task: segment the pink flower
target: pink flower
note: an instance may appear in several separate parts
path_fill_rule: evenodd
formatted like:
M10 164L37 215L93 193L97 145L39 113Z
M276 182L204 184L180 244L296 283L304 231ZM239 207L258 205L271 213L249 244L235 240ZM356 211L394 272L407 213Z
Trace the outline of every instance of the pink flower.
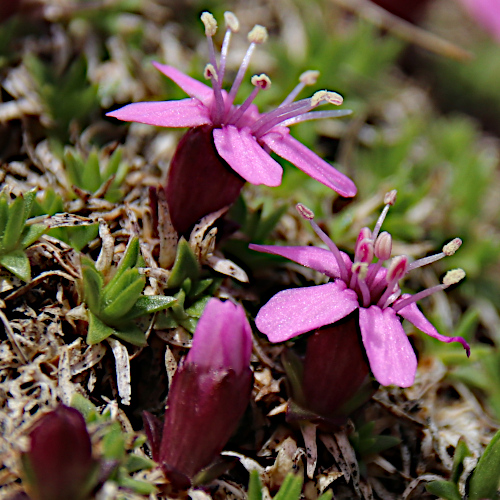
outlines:
M499 43L500 41L500 0L460 0L461 2L470 14L476 21L476 22L482 26L492 34Z
M466 341L460 337L449 337L439 334L418 308L415 302L461 280L466 274L460 269L449 271L442 284L422 291L412 296L408 294L402 295L398 283L409 271L453 254L462 243L458 238L444 246L441 253L410 263L406 256L394 257L388 268L382 267L383 262L390 258L392 247L392 236L386 232L379 233L382 223L389 208L395 201L396 191L386 194L386 205L372 233L367 227L361 231L356 243L353 262L346 253L340 252L336 246L313 220L314 214L301 204L297 207L302 216L309 219L314 229L330 250L310 246L286 247L259 245L249 245L252 249L282 256L323 273L334 280L329 283L313 287L284 290L275 295L259 312L256 318L256 326L273 342L282 342L304 333L335 323L357 310L359 314L359 328L372 373L380 384L407 387L413 385L417 363L415 354L401 324L401 318L407 319L426 334L447 343L455 341L461 342L469 355L470 349ZM372 264L374 256L379 260Z
M253 376L249 365L252 347L251 329L242 306L212 298L208 302L195 330L191 350L176 371L168 394L162 434L160 425L152 415L145 413L144 417L147 435L151 445L154 459L159 462L166 477L178 488L188 488L199 472L215 460L235 430L249 402Z
M212 38L217 31L217 23L210 13L206 12L201 15L209 47L210 62L205 69L205 76L211 80L212 88L190 77L173 67L153 62L157 69L173 81L191 97L175 101L133 103L106 115L122 120L137 122L166 127L189 127L189 140L180 144L172 161L167 181L167 200L179 197L178 209L169 201L174 224L183 217L176 212L185 212L189 192L197 182L204 188L193 197L193 204L199 204L207 190L212 198L204 210L217 210L229 204L223 192L229 188L231 202L235 200L244 181L257 185L278 186L282 182L282 166L270 156L270 150L294 164L310 176L344 196L349 197L356 195L356 188L353 182L290 135L288 126L306 120L344 116L350 113L346 110L330 111L310 111L322 104L329 103L339 105L344 101L338 93L321 90L317 92L310 98L294 101L298 94L307 85L314 84L318 76L316 71L304 72L297 86L277 109L261 114L253 102L260 90L266 90L272 83L265 74L252 76L251 81L255 88L242 104L234 104L235 98L246 72L255 47L267 40L267 30L261 26L255 26L248 35L250 44L229 93L222 89L228 50L232 34L239 30L239 23L233 13L225 12L225 18L227 26L219 60L217 64ZM207 160L213 163L214 154L226 169L236 174L239 185L223 179L222 186L208 186L207 182L218 182L222 172L206 171L198 182L196 170L186 174L187 180L177 180L182 174L175 171L188 169L195 162L194 168L204 168L203 163ZM181 197L178 193L180 185L184 191L184 182L189 182L189 190ZM215 151L212 152L204 136L207 132ZM201 149L202 153L192 157L191 150ZM182 221L178 224L184 231L187 222ZM168 194L169 184L176 193ZM214 200L219 196L223 197L220 202ZM192 136L191 131L201 131Z

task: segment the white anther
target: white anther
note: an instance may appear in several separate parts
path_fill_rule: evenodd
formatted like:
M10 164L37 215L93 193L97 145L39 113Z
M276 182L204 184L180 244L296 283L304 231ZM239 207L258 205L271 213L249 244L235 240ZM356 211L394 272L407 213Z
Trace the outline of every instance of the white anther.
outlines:
M392 190L384 195L384 204L393 206L395 204L397 196L397 190Z
M214 36L217 30L217 22L214 17L210 12L203 12L200 17L205 27L205 34L210 37Z
M392 249L392 237L390 233L383 231L378 237L375 242L374 251L377 258L383 261L389 259L391 255Z
M213 65L209 63L209 64L206 65L204 71L204 77L207 79L209 79L214 78L216 81L218 78L217 73Z
M235 33L239 31L240 27L239 21L235 14L229 11L224 12L224 17L226 25L233 33Z
M463 269L457 268L458 269L454 269L447 272L443 279L443 284L446 286L450 286L457 283L463 279L466 275L465 271Z
M459 238L455 238L443 247L442 251L446 256L450 256L454 254L460 247L462 244L462 240Z
M302 83L309 86L314 85L319 77L320 73L319 71L315 70L307 70L300 75L299 80Z
M315 107L324 101L337 105L341 105L344 99L337 93L325 90L320 90L315 93L311 98L311 107Z
M314 219L315 215L313 211L308 208L304 205L300 203L296 205L296 208L300 215L305 219L310 220Z
M252 76L251 81L252 85L258 87L262 90L268 90L271 85L271 81L269 77L265 74L260 74L262 75L256 75Z
M268 37L268 33L266 28L260 25L255 25L252 29L248 34L248 39L249 43L262 44L266 42Z

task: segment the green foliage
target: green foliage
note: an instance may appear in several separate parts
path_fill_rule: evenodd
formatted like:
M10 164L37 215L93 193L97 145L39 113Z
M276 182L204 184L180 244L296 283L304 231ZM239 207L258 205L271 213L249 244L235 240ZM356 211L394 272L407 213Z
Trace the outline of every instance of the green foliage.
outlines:
M96 149L91 150L86 159L80 154L72 148L67 147L64 152L64 164L70 185L73 185L90 193L94 193L102 187L104 183L109 182L104 198L111 202L117 202L122 198L123 194L120 187L128 171L129 165L122 161L122 148L117 148L109 158L104 162Z
M109 410L101 414L95 406L82 395L75 393L72 398L71 405L82 413L86 421L93 439L94 448L99 454L96 458L109 469L109 475L106 479L115 483L119 486L140 495L148 495L155 492L156 488L149 483L140 480L134 479L133 474L155 467L155 462L134 452L145 443L145 435L125 432L119 422L112 420Z
M488 445L480 458L476 467L468 479L468 494L467 498L470 500L494 500L498 498L498 490L500 482L500 431L498 431ZM455 451L452 471L450 480L446 481L433 481L426 486L428 491L446 500L461 500L462 497L459 492L458 483L464 469L463 462L465 458L471 455L470 451L463 440L459 440Z
M31 278L31 269L29 260L24 250L37 240L46 230L46 226L42 224L29 224L27 220L31 212L32 205L36 195L35 189L27 193L17 196L14 200L10 200L10 196L4 188L0 194L0 265L22 280L28 282Z
M290 472L285 478L278 492L274 497L274 500L299 500L301 496L303 482L303 478ZM250 473L248 492L248 500L262 500L263 497L262 492L262 485L258 471L255 470ZM328 490L319 497L318 500L331 500L332 496L332 492Z
M78 251L82 250L88 243L97 237L98 233L98 224L64 227L59 227L48 229L47 234L66 243ZM51 216L60 213L64 213L64 203L63 198L50 187L39 196L34 201L32 214L37 215L47 215Z
M52 136L63 141L67 141L70 122L75 120L81 125L88 123L90 116L100 108L97 98L97 88L89 83L87 76L87 65L85 59L81 56L76 59L60 74L48 63L44 62L29 52L24 59L24 63L36 83L40 97L51 122L50 128Z
M81 293L88 310L89 329L86 342L90 345L98 343L113 335L122 340L140 346L146 345L146 340L144 334L132 320L170 307L176 302L174 297L141 295L145 285L145 278L139 274L138 268L142 263L142 259L139 249L139 242L137 238L131 238L124 254L111 279L107 280L107 276L97 270L93 261L87 257L82 257L82 270Z

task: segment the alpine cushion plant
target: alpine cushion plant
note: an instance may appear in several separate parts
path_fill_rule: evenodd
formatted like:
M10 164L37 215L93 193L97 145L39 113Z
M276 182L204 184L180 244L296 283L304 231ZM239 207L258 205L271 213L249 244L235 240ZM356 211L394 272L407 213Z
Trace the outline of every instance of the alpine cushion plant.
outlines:
M350 113L346 110L310 112L322 103L342 104L343 100L339 94L324 90L316 92L311 98L293 101L304 87L315 83L318 75L316 71L305 72L295 88L275 110L260 114L253 102L259 91L269 88L271 81L265 74L255 75L250 79L255 88L242 104L236 105L234 101L249 65L254 48L267 40L267 30L258 24L248 33L249 46L229 92L221 89L226 69L227 55L232 34L239 30L239 22L234 14L225 12L227 27L218 64L212 39L217 30L217 24L212 14L205 12L201 15L208 43L210 60L205 69L205 77L211 80L212 88L170 66L153 62L155 67L179 86L191 98L174 101L148 102L130 104L106 115L119 119L165 127L186 127L190 128L179 144L170 165L167 177L166 194L172 222L178 232L183 233L201 217L234 203L245 181L256 185L279 186L282 179L282 166L269 155L270 151L291 162L310 176L346 197L355 196L356 188L353 182L290 135L288 126L306 120L344 116Z
M249 365L252 346L251 329L242 306L212 298L208 302L195 330L191 349L176 371L168 394L162 436L159 432L160 426L151 414L145 413L144 417L147 435L152 449L153 459L159 463L165 475L175 488L186 488L201 481L198 474L215 460L235 430L249 402L253 376Z
M306 288L288 289L280 292L261 308L256 318L256 327L267 336L271 342L282 342L297 336L338 322L358 310L358 326L371 370L376 380L382 385L411 386L415 378L417 363L416 356L401 323L401 318L406 319L428 335L446 343L459 341L470 355L470 347L462 337L448 337L440 334L417 307L416 302L463 279L465 272L460 269L449 271L441 284L411 295L401 293L398 283L408 272L453 254L461 244L461 240L457 238L444 246L442 252L410 263L408 257L403 255L393 258L388 268L381 266L391 257L392 237L388 232L379 232L389 208L395 201L396 191L392 191L385 196L385 207L372 233L367 227L361 230L355 246L354 262L347 254L340 252L336 245L315 223L313 213L301 204L296 207L303 217L309 220L316 233L328 247L328 249L306 246L289 247L285 246L250 245L250 249L282 256L318 271L333 279L330 283ZM372 262L374 257L378 259L377 263Z

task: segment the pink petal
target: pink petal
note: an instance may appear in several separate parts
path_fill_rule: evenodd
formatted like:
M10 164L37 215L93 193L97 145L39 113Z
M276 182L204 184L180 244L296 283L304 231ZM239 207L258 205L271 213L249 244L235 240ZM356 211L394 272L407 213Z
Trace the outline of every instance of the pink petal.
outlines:
M420 330L430 336L446 343L456 342L460 342L467 351L467 356L470 356L470 346L463 338L458 336L454 337L450 337L440 334L432 324L427 319L418 307L416 303L412 303L396 312L401 316L409 321ZM405 294L393 304L395 305L400 301L410 296L409 294Z
M277 186L281 184L282 172L282 167L266 153L258 143L247 127L239 129L232 125L228 125L220 129L214 129L213 134L216 148L220 156L240 175L249 182L256 185L263 184L269 186Z
M373 374L381 385L395 385L401 387L408 387L413 384L417 365L417 360L412 347L395 312L391 308L381 309L377 306L371 306L367 308L359 308L359 322L363 342Z
M185 74L176 68L171 66L153 62L152 64L162 73L173 81L191 97L195 97L201 101L206 105L213 97L213 89L201 82Z
M256 327L268 337L271 342L282 342L299 335L336 322L353 312L358 306L357 296L355 292L347 288L343 281L338 280L322 285L305 288L288 289L280 292L271 298L268 303L261 308L256 318Z
M136 122L165 127L194 127L211 123L211 119L208 110L199 100L192 98L180 100L151 102L143 102L130 104L123 107L106 115L120 120Z
M332 278L340 278L339 266L336 259L331 251L322 248L311 246L285 246L263 245L250 244L249 248L256 251L279 255L312 269L316 270ZM352 263L348 255L342 252L341 254L349 269Z
M275 127L272 131L261 137L260 141L264 142L270 149L280 156L293 164L310 176L345 197L351 197L355 195L357 191L355 184L347 177L338 171L331 165L322 159L301 143L289 135L287 127Z

